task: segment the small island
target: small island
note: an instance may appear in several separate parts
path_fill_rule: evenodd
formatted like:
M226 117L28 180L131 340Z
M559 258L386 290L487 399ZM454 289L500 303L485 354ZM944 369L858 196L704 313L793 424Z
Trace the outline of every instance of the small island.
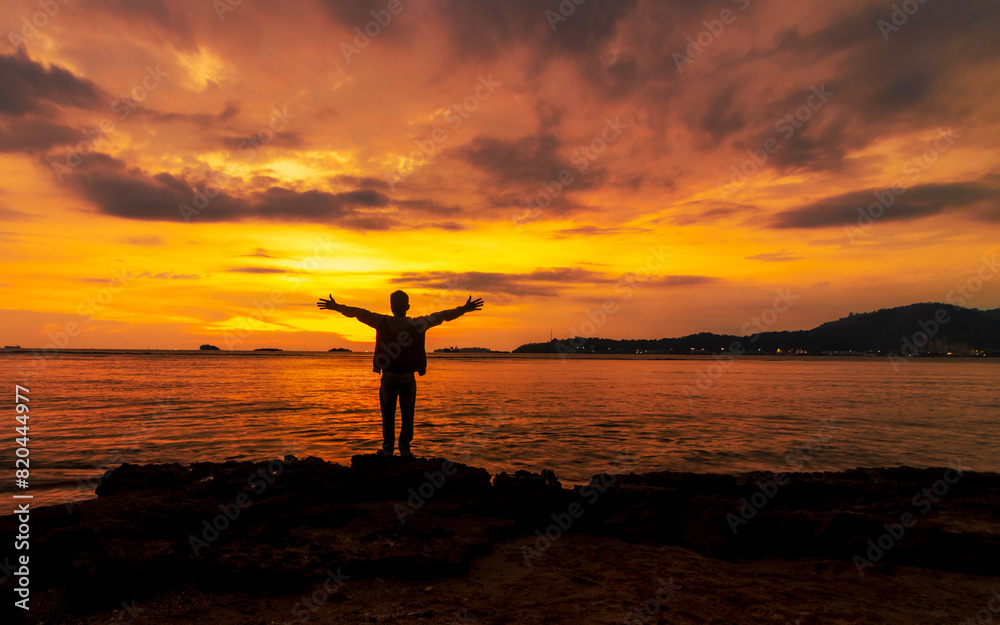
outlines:
M274 352L279 352L283 351L282 349L278 348L256 348L252 351Z
M210 351L214 350L216 351L220 351L220 348L214 345L208 344L204 344L199 347L200 350Z
M352 350L346 348L336 347L328 350L328 352L343 352L352 353Z
M481 347L464 347L460 348L456 346L451 347L435 349L433 353L510 353L508 352L503 352Z

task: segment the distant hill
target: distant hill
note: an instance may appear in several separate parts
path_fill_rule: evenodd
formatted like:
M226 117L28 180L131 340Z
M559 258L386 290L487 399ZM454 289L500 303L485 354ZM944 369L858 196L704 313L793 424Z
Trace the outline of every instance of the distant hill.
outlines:
M678 338L648 339L612 339L575 337L571 339L554 339L547 343L530 343L516 348L513 353L585 353L624 354L647 353L678 354L731 352L734 344L745 353L864 353L909 355L914 354L1000 355L1000 308L986 311L940 303L921 303L856 314L825 323L810 330L766 332L748 336L724 335L701 333Z

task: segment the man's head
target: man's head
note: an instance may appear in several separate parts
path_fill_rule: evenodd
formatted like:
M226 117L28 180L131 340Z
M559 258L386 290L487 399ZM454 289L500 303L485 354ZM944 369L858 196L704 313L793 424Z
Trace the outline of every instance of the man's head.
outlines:
M397 290L390 295L390 307L394 316L403 317L409 308L408 294L400 290Z

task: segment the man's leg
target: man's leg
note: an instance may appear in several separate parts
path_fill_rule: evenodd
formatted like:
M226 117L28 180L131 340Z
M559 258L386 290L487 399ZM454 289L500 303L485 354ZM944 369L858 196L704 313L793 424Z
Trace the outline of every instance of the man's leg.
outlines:
M399 439L399 449L401 453L410 452L410 444L413 438L416 389L416 382L414 374L410 373L408 378L401 379L398 389L399 401L401 416L401 427Z
M379 391L380 406L382 417L382 425L383 441L382 448L383 452L392 455L394 444L395 415L397 399L399 391L395 377L383 371Z

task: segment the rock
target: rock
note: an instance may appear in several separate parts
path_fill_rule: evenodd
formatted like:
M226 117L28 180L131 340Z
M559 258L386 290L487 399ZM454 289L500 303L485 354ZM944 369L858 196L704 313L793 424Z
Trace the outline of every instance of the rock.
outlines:
M965 472L935 503L915 497L940 480L945 469L860 469L837 473L794 473L775 488L779 476L768 473L729 475L664 472L594 477L589 485L565 489L552 471L500 473L491 481L486 470L438 458L388 458L357 454L348 468L313 457L244 462L144 465L125 464L104 474L97 488L97 499L80 502L70 516L61 505L31 509L32 592L61 596L70 612L84 614L188 584L221 592L274 589L298 593L316 582L316 571L340 568L353 578L377 576L410 579L464 575L475 558L490 551L496 541L528 535L578 511L567 531L683 546L713 558L811 557L837 561L853 571L853 556L862 554L908 511L916 522L878 558L875 567L902 565L985 575L1000 574L999 475ZM0 518L0 534L14 536L19 522L13 514ZM0 561L15 561L12 541L0 547ZM14 576L0 582L0 592L11 595Z

